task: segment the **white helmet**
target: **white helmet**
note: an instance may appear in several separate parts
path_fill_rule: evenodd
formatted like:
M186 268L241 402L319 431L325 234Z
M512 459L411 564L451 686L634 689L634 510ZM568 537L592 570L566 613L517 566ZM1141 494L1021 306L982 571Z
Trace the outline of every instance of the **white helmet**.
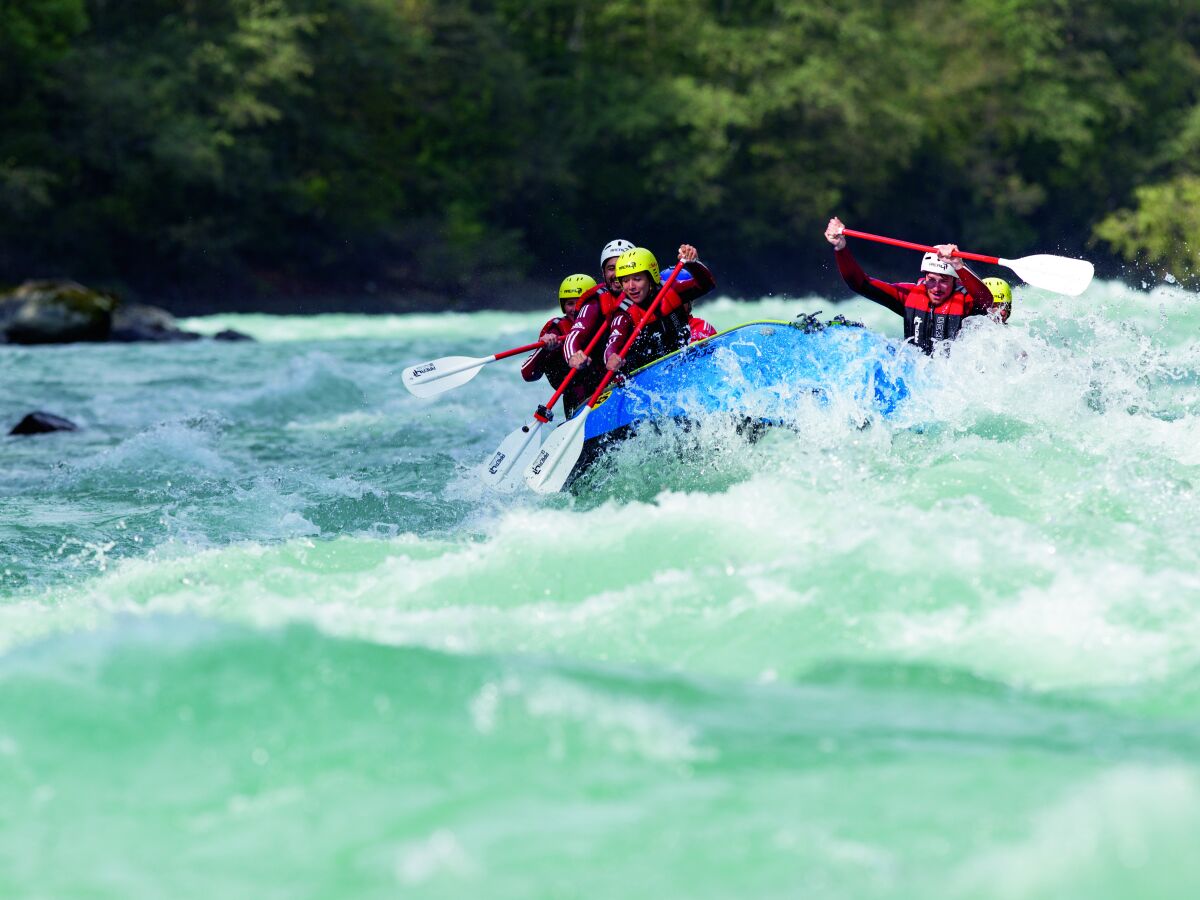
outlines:
M627 251L635 249L635 245L626 240L620 239L614 239L604 246L601 254L600 263L601 269L609 258L619 256Z
M952 265L947 261L942 259L935 253L929 252L923 256L920 269L921 272L925 272L948 275L957 278L958 274Z

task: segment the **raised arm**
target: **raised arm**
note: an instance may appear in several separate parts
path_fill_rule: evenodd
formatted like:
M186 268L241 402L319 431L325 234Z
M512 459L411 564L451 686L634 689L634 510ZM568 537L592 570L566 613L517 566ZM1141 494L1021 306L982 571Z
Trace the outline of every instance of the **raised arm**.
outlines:
M893 284L868 276L849 251L844 234L844 227L839 218L835 217L830 220L825 232L825 237L834 248L837 267L847 286L860 295L880 304L899 315L904 315L904 295L906 291L905 286Z

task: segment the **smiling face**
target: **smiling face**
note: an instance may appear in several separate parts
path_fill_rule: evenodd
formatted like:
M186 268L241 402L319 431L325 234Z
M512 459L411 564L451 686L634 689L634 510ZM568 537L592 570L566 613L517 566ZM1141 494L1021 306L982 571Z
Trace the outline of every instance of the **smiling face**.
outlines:
M649 297L653 283L648 271L642 271L620 278L620 286L629 300L640 305Z
M957 279L948 275L926 272L923 279L928 293L935 304L943 303L952 295L957 285Z
M575 313L576 307L578 303L578 298L569 298L563 300L563 311L565 316L569 318L573 318Z
M621 288L618 280L615 274L616 265L618 257L614 256L605 260L602 267L602 278L609 291L615 294L620 293Z

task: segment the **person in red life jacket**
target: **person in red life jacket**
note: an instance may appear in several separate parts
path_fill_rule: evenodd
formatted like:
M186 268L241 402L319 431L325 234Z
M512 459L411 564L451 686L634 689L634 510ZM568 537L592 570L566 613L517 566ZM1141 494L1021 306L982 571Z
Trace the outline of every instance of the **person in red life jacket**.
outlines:
M631 334L646 316L662 284L657 260L646 248L635 248L624 253L617 261L616 274L620 279L622 295L613 314L605 350L605 364L608 369L633 371L686 345L690 338L689 317L685 306L715 288L715 280L707 267L699 261L696 247L684 243L679 249L679 263L691 278L682 284L678 280L667 292L624 359L618 355Z
M635 244L623 239L614 239L604 246L601 253L601 271L603 287L611 296L618 296L621 292L620 283L615 271L618 258L624 253L635 248Z
M608 328L609 319L620 297L621 289L615 273L616 263L621 254L635 248L632 243L623 239L614 239L606 244L600 253L600 261L602 281L581 295L572 329L564 339L563 356L570 367L580 370L567 388L565 404L570 411L588 399L603 377L605 339L603 335L592 347L590 355L585 352L599 330Z
M523 379L528 382L534 382L544 376L556 390L565 378L569 369L561 351L562 344L574 323L578 299L587 291L596 287L597 281L586 274L575 274L566 277L561 283L559 289L559 299L562 315L551 319L542 328L539 338L543 346L531 354L522 365L521 372Z
M603 366L603 341L596 345L590 357L584 352L592 338L605 321L621 292L620 284L615 274L616 263L621 254L635 248L632 243L623 239L614 239L603 247L600 257L602 281L580 297L574 326L564 341L563 353L568 365L574 368L594 367L591 373L580 373L573 381L582 383L591 382L598 385L601 375L595 371Z
M953 255L958 248L952 244L936 245L937 253L926 253L921 264L922 280L917 283L889 283L866 275L846 246L843 223L835 216L828 223L824 236L835 249L835 257L839 271L848 286L857 293L880 304L904 317L904 338L927 354L932 354L936 342L954 340L967 316L989 312L994 304L992 293L978 277L963 265L962 259Z
M708 322L692 315L692 302L688 301L683 305L688 318L690 334L690 342L694 343L717 334L716 329Z

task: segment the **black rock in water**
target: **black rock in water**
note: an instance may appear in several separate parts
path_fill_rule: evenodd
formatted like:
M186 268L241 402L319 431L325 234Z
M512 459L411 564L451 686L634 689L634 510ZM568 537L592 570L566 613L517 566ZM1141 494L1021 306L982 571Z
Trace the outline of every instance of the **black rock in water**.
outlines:
M36 411L26 415L9 433L9 435L31 435L48 433L60 431L79 431L78 427L68 419L52 414L40 411Z
M254 338L241 332L231 329L225 329L216 333L212 336L213 340L222 341L254 341Z

